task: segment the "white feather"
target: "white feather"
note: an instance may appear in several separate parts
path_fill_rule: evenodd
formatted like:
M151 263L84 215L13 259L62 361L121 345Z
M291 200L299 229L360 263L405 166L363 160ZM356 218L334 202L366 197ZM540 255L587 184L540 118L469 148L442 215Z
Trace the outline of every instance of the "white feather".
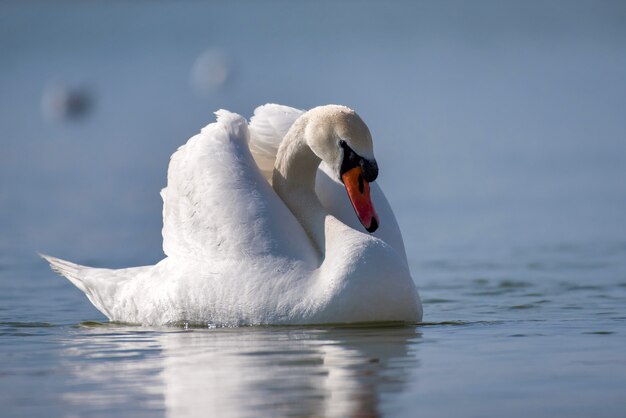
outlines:
M271 183L272 174L279 145L291 126L305 111L282 105L274 104L266 104L256 108L250 122L249 128L250 132L250 150L260 170L265 178Z

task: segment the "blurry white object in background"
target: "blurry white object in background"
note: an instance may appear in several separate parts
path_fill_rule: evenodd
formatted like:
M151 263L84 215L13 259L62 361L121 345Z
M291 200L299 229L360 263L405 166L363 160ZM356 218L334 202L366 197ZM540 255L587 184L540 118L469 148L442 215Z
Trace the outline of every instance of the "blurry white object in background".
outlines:
M94 103L93 94L90 89L84 86L71 86L58 82L49 82L46 86L42 95L41 104L42 113L45 120L53 122L55 121L74 120L80 119L88 115L92 109Z
M207 49L196 58L191 70L191 83L193 88L198 92L206 94L213 90L223 86L228 79L231 73L231 60L221 51L213 49Z

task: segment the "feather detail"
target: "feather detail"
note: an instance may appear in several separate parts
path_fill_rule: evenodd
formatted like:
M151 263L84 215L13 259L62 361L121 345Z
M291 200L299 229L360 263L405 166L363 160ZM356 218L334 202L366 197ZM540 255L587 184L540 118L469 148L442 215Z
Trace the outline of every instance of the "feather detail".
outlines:
M305 112L305 111L282 105L269 103L256 108L249 124L250 138L249 146L253 157L265 179L271 184L272 175L278 149L281 142L294 122Z

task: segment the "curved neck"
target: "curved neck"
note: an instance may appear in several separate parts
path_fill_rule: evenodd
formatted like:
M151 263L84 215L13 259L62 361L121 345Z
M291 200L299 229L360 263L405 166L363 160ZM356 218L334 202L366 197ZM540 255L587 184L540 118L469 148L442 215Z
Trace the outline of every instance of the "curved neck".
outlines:
M296 217L307 233L322 258L324 257L325 245L324 223L327 213L317 197L315 190L315 181L318 167L321 161L313 152L304 139L304 131L307 121L302 117L296 121L280 144L273 173L272 186L276 192Z

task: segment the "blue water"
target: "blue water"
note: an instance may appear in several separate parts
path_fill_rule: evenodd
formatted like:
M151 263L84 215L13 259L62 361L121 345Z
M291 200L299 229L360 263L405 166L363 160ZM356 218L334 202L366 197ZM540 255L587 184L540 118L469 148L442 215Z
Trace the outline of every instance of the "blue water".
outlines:
M489 2L299 3L285 2L215 4L162 2L150 3L2 2L0 11L0 416L320 416L623 417L626 410L626 129L626 9L622 2ZM161 259L161 197L169 155L210 120L220 106L249 116L256 105L275 101L304 109L326 103L343 103L357 110L372 130L380 173L379 181L396 213L403 232L412 272L424 301L425 323L409 327L280 327L220 329L149 328L108 323L72 285L52 273L35 254L39 251L89 265L115 267L151 264ZM49 100L58 85L84 95L83 107L51 115ZM215 58L211 72L226 68L226 81L197 85L198 56Z

